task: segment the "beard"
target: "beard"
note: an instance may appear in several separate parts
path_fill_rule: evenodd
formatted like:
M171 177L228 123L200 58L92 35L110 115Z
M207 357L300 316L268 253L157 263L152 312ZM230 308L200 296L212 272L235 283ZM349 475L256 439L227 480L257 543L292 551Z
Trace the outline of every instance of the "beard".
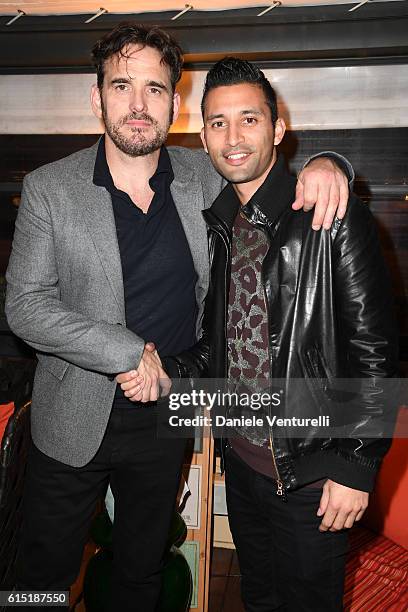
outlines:
M110 121L105 108L102 103L102 114L105 127L107 133L118 149L127 155L135 157L148 155L161 148L165 143L172 120L173 109L171 108L166 126L161 126L158 121L146 113L131 113L123 117L118 121L114 123ZM130 128L132 136L126 136L119 130L130 120L140 120L149 123L151 127L151 135L147 136L144 128Z

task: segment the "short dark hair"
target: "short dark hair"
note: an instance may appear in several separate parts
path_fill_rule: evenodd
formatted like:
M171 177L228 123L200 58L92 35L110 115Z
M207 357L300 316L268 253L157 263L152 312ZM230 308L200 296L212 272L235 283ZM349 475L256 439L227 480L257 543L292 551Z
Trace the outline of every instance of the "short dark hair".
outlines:
M259 86L263 91L271 113L272 122L274 125L278 117L277 100L276 94L269 81L264 74L256 65L244 60L232 57L227 57L217 62L209 71L206 77L201 104L201 111L204 120L205 101L208 94L211 90L221 86L226 86L247 83Z
M169 67L173 93L177 83L180 79L183 61L183 54L180 46L171 35L156 26L146 27L143 25L131 22L122 22L95 43L92 49L91 57L97 72L97 83L100 90L102 89L104 77L104 65L107 60L118 53L125 57L127 56L122 52L127 46L132 44L141 45L143 48L147 46L158 50L161 55L161 61Z

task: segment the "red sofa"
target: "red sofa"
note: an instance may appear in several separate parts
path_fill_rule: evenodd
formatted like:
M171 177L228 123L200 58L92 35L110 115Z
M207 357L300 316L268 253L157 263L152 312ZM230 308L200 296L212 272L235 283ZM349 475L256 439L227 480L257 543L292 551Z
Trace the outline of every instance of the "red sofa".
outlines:
M408 612L408 407L401 407L399 414L395 435L391 449L385 458L378 477L375 491L371 497L369 506L362 521L362 526L351 531L350 550L347 567L344 602L345 612Z

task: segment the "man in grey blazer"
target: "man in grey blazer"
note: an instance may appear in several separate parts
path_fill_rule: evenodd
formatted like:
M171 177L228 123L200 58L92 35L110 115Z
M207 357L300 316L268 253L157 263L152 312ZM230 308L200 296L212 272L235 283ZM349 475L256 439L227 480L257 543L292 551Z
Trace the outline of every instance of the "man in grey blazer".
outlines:
M182 58L180 48L164 31L124 23L96 43L93 52L99 83L92 88L91 102L94 113L104 121L106 135L94 146L32 172L26 176L7 276L8 287L6 309L9 327L37 351L38 359L32 402L32 439L24 498L24 514L18 582L18 589L68 589L76 577L95 504L110 483L115 498L113 610L150 612L156 609L160 590L162 557L175 502L184 450L184 440L156 439L157 398L169 380L158 357L183 352L199 338L204 299L208 283L208 261L206 227L200 211L210 205L224 185L220 176L214 171L204 152L163 147L170 125L177 117L180 101L175 86L180 77ZM320 206L316 219L321 225L329 199L332 217L337 193L346 191L347 180L329 159L313 162L302 175L296 207L301 206L303 194L319 189ZM116 384L115 376L133 370L143 376L143 384L131 397ZM156 343L156 354L144 348L147 341Z

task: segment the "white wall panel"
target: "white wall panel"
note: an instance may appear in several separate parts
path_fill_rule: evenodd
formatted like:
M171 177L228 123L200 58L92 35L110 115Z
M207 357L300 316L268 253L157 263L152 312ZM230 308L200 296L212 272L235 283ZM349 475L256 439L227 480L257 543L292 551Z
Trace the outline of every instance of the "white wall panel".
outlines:
M311 129L349 129L408 126L408 65L388 65L384 66L369 66L279 69L265 71L278 92L280 111L292 130ZM96 77L90 74L62 75L0 75L0 134L77 134L96 133L103 130L90 110L89 90ZM183 102L179 119L171 130L175 132L197 133L201 127L200 102L205 72L185 72L179 87Z
M81 74L77 75L68 74L64 75L10 75L0 76L0 133L5 134L73 134L96 133L103 130L98 121L91 112L89 98L91 84L96 80L94 75Z

